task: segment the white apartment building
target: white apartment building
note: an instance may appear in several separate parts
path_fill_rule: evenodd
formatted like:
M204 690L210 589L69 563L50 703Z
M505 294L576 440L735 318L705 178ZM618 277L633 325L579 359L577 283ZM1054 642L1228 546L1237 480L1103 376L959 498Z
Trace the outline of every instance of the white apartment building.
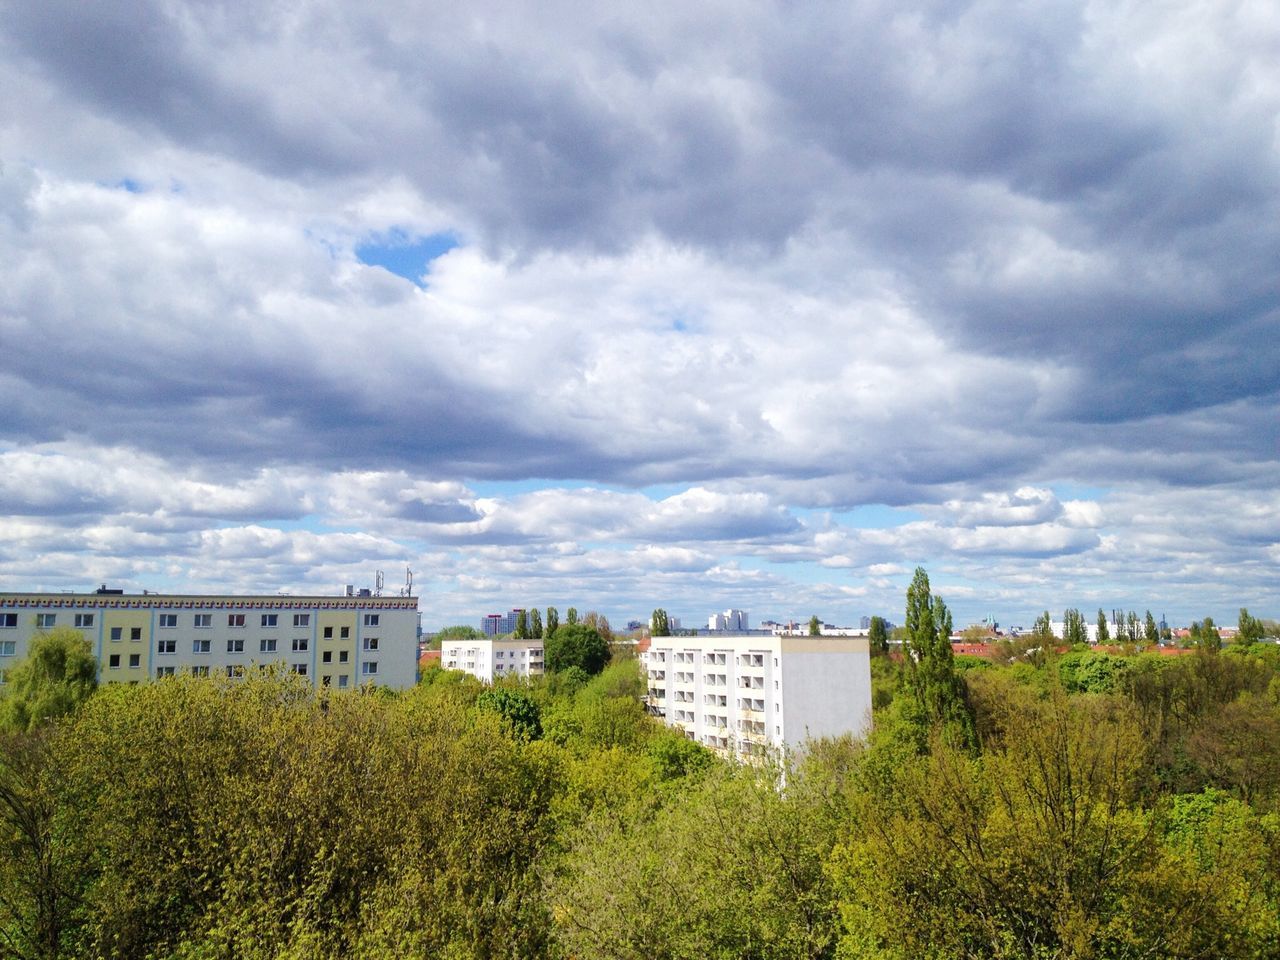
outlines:
M544 671L544 652L542 639L477 640L470 639L445 642L441 650L441 666L446 669L464 671L487 683L504 676L514 675L525 678L542 675Z
M653 637L649 649L640 655L648 678L647 704L651 712L705 746L746 756L768 748L798 748L807 738L867 733L871 720L871 684L869 649L866 637L752 636Z
M247 671L277 664L308 678L317 686L354 687L368 683L396 688L411 687L417 680L417 597L128 594L103 589L93 593L0 593L0 672L25 655L33 635L64 627L80 631L94 648L101 683L132 682L183 673L241 678Z

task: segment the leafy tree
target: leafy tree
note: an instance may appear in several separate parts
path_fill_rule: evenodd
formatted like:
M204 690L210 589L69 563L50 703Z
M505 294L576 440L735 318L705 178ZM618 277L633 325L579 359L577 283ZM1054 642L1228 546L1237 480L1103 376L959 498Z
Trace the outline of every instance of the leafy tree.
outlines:
M529 638L529 628L528 617L526 611L520 610L517 615L513 637L516 639L525 639Z
M94 693L97 687L98 665L90 644L78 630L60 628L46 634L37 634L32 638L26 657L6 672L7 681L0 695L0 730L29 731L45 721L71 714Z
M651 613L650 628L650 635L653 637L663 637L670 636L670 626L669 619L666 609L658 608Z
M975 746L976 736L963 680L956 671L950 640L952 617L943 600L932 596L928 577L923 568L917 567L911 584L908 588L904 622L907 638L904 660L906 687L914 698L922 720L930 727L940 726L948 738L966 746Z
M808 628L808 634L811 636L817 636L821 635L821 623L819 619L816 615L812 615L809 621Z
M1072 647L1088 643L1088 634L1084 619L1079 609L1069 608L1063 614L1064 632L1063 641Z
M1192 645L1205 652L1214 653L1220 651L1222 647L1222 639L1212 617L1206 616L1203 621L1193 622L1190 631L1190 637Z
M1150 610L1147 610L1144 619L1144 628L1143 639L1145 643L1152 645L1158 645L1160 638L1159 629Z
M868 636L870 651L873 656L883 656L888 654L889 648L889 641L884 618L877 616L873 616L870 621L869 635Z
M528 742L539 739L542 735L541 712L537 703L526 691L505 687L495 687L484 690L476 699L477 708L494 712L501 716L515 738Z
M467 625L453 625L441 628L435 635L437 640L441 642L456 640L484 639L484 633L473 626Z
M576 625L578 622L578 610L574 607L568 607L566 614L566 623L569 625Z
M543 625L539 609L535 607L529 611L529 634L531 639L542 639L544 635L543 629Z
M604 639L607 643L613 641L613 633L610 623L605 615L593 610L586 613L581 620L582 624L596 630Z
M545 641L545 664L548 671L560 672L576 666L590 675L599 674L609 662L610 652L607 641L594 629L584 624L569 622L559 628L554 635Z
M1041 615L1037 617L1033 626L1032 635L1042 640L1048 640L1053 638L1050 612L1045 610Z
M555 633L559 625L559 615L556 607L548 606L546 613L546 622L543 637L549 637Z
M1097 616L1097 643L1104 644L1110 642L1110 633L1107 619L1103 610L1099 608Z
M1239 612L1238 621L1238 629L1235 643L1244 646L1252 644L1262 639L1264 635L1264 627L1262 621L1250 615L1247 609L1242 607Z
M1136 612L1131 610L1126 616L1126 628L1129 641L1136 643L1139 638L1139 621Z

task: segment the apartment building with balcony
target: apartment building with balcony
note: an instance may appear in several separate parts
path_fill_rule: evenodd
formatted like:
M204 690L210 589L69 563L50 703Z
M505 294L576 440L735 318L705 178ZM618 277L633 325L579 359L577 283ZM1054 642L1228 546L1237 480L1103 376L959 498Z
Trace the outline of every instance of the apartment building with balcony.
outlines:
M443 668L466 672L488 684L504 676L517 676L525 678L542 675L544 671L544 652L542 639L513 639L507 640L468 639L445 642L442 646L440 663Z
M416 683L417 671L417 597L129 594L102 589L94 593L0 593L0 672L24 656L33 635L65 626L80 632L89 640L98 661L100 683L130 683L182 673L240 678L248 671L277 664L320 685L343 689L367 683L403 689Z
M648 679L647 704L649 711L697 741L716 750L748 757L771 748L799 748L807 738L867 733L871 720L871 687L869 650L866 637L750 636L655 637L640 655Z

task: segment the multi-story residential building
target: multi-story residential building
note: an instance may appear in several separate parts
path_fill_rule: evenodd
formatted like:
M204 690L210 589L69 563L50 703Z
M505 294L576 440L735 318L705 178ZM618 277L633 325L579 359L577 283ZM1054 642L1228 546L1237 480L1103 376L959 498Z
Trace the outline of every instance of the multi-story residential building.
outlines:
M370 683L396 688L414 685L417 675L417 598L358 596L129 595L104 589L92 594L0 593L0 671L23 656L34 633L66 626L79 631L90 641L99 662L100 683L131 682L183 672L236 678L251 670L278 663L320 685L344 688Z
M459 670L470 674L489 684L499 677L513 675L525 678L542 675L544 671L543 641L539 639L507 640L466 639L448 641L442 645L440 664L446 669Z
M868 642L865 637L750 636L654 637L640 656L648 678L647 704L651 712L699 742L719 750L748 756L769 747L798 748L807 738L866 733L871 723L871 684Z

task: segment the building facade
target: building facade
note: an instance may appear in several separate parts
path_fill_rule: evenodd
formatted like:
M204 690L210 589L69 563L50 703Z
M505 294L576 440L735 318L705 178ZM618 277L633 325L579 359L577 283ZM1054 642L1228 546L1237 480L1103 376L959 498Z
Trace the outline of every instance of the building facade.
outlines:
M440 663L445 669L458 670L468 673L488 684L504 676L516 676L526 678L543 675L544 669L544 652L542 639L505 640L467 639L446 642L442 646Z
M867 733L871 720L871 686L869 648L865 637L749 636L654 637L640 656L648 677L648 710L702 744L721 751L747 756L772 748L799 748L807 738Z
M92 594L36 594L0 593L0 671L24 656L34 634L64 627L80 631L89 640L99 663L99 679L101 683L133 682L180 673L241 677L249 670L279 664L319 685L342 689L368 683L397 688L414 685L417 677L417 598L411 597L338 596L205 596L152 594L136 595L102 590Z
M708 619L708 630L734 633L743 632L749 630L749 618L746 611L735 609L731 609L710 615Z
M482 618L480 628L484 635L497 637L509 634L515 631L519 615L525 612L522 608L514 608L505 614L489 614Z

